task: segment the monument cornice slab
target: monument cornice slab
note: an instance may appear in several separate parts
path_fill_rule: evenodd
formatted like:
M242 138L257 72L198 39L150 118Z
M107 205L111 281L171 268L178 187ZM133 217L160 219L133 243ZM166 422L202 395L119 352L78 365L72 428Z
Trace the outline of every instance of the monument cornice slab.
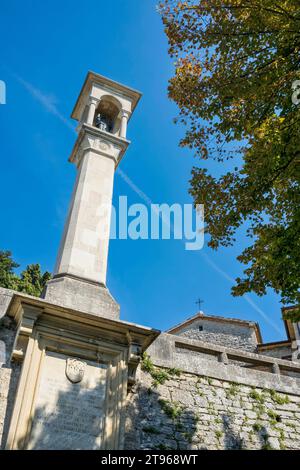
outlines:
M55 325L57 330L64 328L64 335L69 328L73 332L76 324L79 331L84 335L91 340L91 335L95 338L105 338L111 341L116 341L120 344L126 345L129 349L129 357L136 363L137 359L160 334L159 330L139 325L134 323L97 316L48 302L47 300L19 293L13 295L7 311L8 315L14 319L18 325L18 332L16 345L19 337L25 338L30 336L34 327L38 322L38 326Z

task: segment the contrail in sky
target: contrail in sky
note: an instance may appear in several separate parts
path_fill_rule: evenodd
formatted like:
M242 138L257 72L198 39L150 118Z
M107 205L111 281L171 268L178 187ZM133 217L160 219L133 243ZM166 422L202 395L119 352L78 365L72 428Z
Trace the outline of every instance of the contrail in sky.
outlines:
M267 323L280 334L282 333L280 329L256 304L246 293L242 298L264 319L266 323ZM147 205L151 206L152 202L150 198L141 190L140 190L127 174L125 174L122 170L118 168L117 170L119 174L127 183L131 188L134 191L139 195L139 197L145 201ZM207 263L218 273L225 279L231 283L235 283L235 279L233 278L220 268L207 254L201 250L197 252L200 256L204 258ZM173 234L174 230L170 223L170 228Z
M47 95L43 93L37 88L17 75L13 74L14 78L31 94L33 98L37 100L44 108L45 110L53 115L60 120L63 124L76 133L76 129L72 123L60 113L56 105L56 98L52 95Z

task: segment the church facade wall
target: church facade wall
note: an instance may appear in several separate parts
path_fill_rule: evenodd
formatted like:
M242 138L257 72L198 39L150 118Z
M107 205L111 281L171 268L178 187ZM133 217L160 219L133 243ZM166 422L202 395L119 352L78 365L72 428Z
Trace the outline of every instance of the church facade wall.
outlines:
M186 326L181 329L175 334L191 339L205 341L223 346L230 347L247 351L256 351L257 341L254 329L250 327L236 323L223 322L208 320L202 318L194 321L191 325Z

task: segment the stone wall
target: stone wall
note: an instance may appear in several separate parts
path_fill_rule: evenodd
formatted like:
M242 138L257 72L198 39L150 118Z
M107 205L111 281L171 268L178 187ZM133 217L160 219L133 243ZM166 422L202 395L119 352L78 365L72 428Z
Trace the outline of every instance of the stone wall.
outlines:
M1 287L0 288L0 319L5 316L9 303L11 302L13 295L15 291Z
M150 374L140 371L139 383L128 397L125 448L130 449L274 449L300 449L300 396L276 392L272 389L262 389L188 373L181 372L179 376L172 376L161 385L153 386L153 380Z
M22 367L17 363L10 363L10 358L14 342L16 329L14 323L7 317L0 319L0 344L1 350L0 381L0 449L4 448L6 440L15 397L20 373Z
M200 318L202 319L197 320L176 332L176 335L183 336L190 339L205 341L216 344L242 350L256 351L257 341L254 328L242 324L216 321ZM203 328L200 332L199 327Z
M289 345L287 346L283 346L275 348L269 349L263 349L258 353L271 357L284 358L291 357L292 355L292 350L290 346Z
M150 347L137 376L137 383L127 398L125 448L130 449L295 449L300 449L300 368L299 364L240 351L168 334L161 334Z

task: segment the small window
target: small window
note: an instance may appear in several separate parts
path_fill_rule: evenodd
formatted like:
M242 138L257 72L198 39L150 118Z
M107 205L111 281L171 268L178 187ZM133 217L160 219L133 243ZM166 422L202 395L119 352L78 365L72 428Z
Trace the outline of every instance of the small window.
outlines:
M203 331L203 326L201 325L199 325L199 331Z

